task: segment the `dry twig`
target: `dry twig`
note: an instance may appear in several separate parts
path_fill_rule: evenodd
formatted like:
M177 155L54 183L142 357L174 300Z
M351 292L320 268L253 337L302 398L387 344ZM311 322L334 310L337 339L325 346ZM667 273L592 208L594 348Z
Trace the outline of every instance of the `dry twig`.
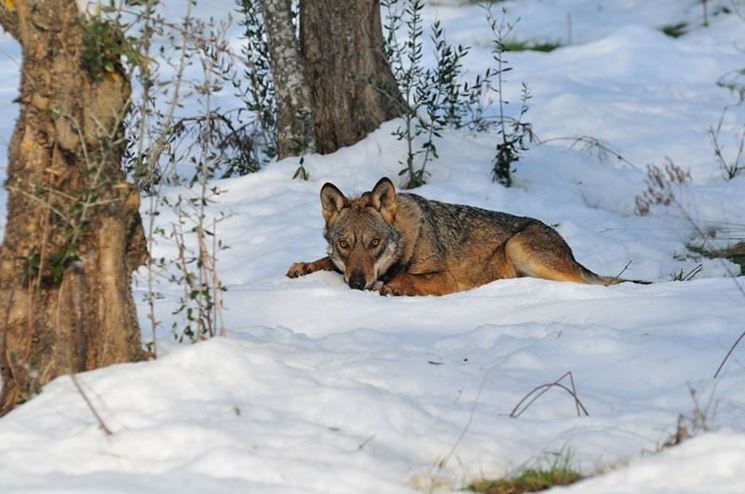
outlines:
M108 436L112 436L114 434L111 430L106 424L96 409L83 389L80 383L75 374L70 374L70 378L89 409L96 420L101 430Z

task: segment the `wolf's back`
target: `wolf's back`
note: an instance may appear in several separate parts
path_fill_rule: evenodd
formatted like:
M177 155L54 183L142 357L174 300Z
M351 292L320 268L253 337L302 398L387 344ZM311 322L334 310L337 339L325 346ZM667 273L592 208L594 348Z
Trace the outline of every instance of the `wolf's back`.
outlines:
M401 193L398 200L404 204L409 203L409 209L414 209L424 223L428 224L440 240L454 242L461 242L475 236L489 239L500 243L521 230L536 219L517 216L502 212L492 211L476 207L429 200L415 194L409 194Z

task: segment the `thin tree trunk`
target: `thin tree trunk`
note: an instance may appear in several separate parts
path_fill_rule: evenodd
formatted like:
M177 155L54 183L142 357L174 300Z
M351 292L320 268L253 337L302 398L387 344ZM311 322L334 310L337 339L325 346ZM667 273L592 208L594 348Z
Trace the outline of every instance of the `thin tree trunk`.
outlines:
M261 0L262 13L268 38L273 79L277 101L277 127L278 157L296 156L315 152L315 141L309 89L305 79L303 62L299 52L297 40L295 36L289 0Z
M382 32L379 0L340 1L336 0L302 0L301 5L301 48L305 62L305 75L311 90L317 150L322 153L330 153L341 147L354 144L379 127L382 122L401 116L405 107L396 83L382 49L384 40Z
M143 358L139 332L131 290L131 274L147 257L139 212L139 193L127 182L121 169L123 146L122 120L129 105L130 85L114 54L105 51L99 54L105 70L81 66L86 22L79 19L76 2L68 0L18 0L0 3L0 24L20 42L23 54L19 117L10 144L6 187L9 193L8 216L3 244L0 248L0 372L3 387L0 396L0 415L30 398L55 376Z

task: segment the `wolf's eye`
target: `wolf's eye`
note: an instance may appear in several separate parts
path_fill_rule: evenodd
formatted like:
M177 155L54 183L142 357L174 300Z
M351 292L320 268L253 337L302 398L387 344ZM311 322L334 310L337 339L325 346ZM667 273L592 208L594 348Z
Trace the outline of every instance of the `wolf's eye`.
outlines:
M339 247L343 249L348 249L349 247L349 243L345 240L340 240L338 243Z
M380 239L376 238L373 238L370 243L370 247L374 248L379 246L380 244Z

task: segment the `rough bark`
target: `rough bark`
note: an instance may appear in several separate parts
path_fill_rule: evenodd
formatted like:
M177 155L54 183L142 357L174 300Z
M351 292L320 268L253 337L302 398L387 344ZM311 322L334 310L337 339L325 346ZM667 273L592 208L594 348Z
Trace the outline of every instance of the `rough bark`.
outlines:
M311 91L317 150L322 153L330 153L341 147L354 144L379 127L382 122L401 116L405 107L393 75L382 50L384 40L382 32L379 0L340 1L336 0L302 0L301 5L301 49L305 62L305 75Z
M277 127L278 157L295 156L315 152L315 141L313 125L313 117L310 100L310 92L305 79L303 62L300 54L291 19L290 0L261 0L262 13L269 42L270 57L277 102Z
M3 2L0 6L0 26L2 26L3 30L18 40L19 35L17 29L18 31L17 18L17 13L15 9L9 8L7 2Z
M130 91L129 81L120 69L92 74L81 69L84 23L79 19L76 2L65 0L17 0L13 3L0 2L0 24L20 42L23 54L20 94L20 114L10 143L6 187L8 191L8 219L0 255L0 374L3 386L0 396L0 415L33 396L45 383L57 376L142 358L140 335L131 293L131 274L147 257L138 209L139 195L126 181L120 166L123 148L122 119L127 110Z

